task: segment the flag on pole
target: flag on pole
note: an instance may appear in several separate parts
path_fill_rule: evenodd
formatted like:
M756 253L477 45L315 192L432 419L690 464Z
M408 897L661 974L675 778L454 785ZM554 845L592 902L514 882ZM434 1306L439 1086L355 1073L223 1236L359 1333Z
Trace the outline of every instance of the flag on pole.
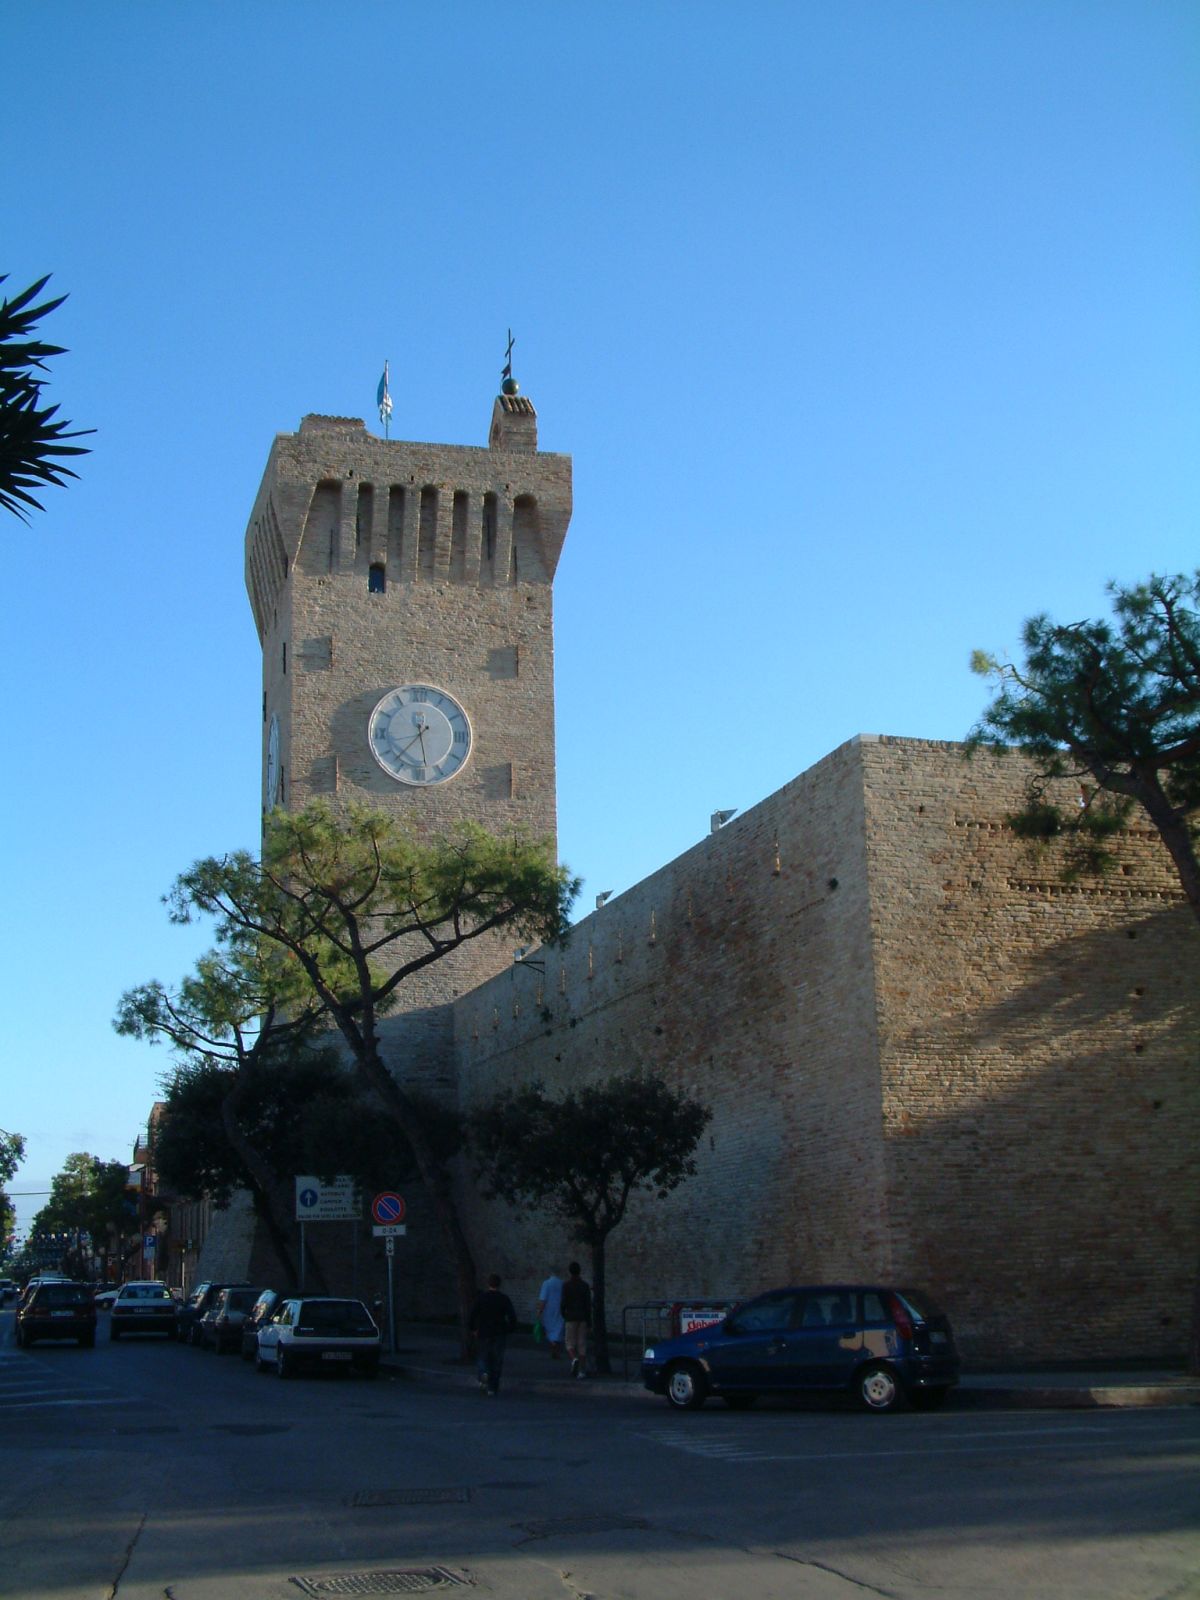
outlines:
M389 365L386 360L383 371L378 387L376 401L378 407L380 420L387 427L393 408L393 404L389 391Z

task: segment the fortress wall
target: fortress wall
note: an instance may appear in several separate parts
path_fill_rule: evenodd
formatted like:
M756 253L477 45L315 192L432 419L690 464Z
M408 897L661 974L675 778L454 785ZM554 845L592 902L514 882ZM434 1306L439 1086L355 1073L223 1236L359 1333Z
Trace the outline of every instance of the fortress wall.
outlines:
M879 1004L888 1203L896 1276L930 1286L951 1310L966 1354L1042 1359L1184 1354L1198 1241L1196 1152L1200 1147L1197 1005L1200 935L1158 834L1139 822L1117 838L1115 869L1064 884L1062 848L1024 844L1003 821L1021 802L1025 769L1017 757L980 753L967 763L959 746L884 738L863 746L873 939Z
M968 764L958 745L890 738L856 740L577 926L565 951L538 952L547 970L518 966L466 996L454 1007L461 1105L468 1110L499 1088L538 1078L554 1092L642 1064L714 1108L695 1176L665 1202L642 1201L611 1241L610 1322L623 1304L698 1294L739 1295L791 1280L875 1276L925 1287L951 1311L969 1361L1175 1355L1183 1350L1197 1240L1195 1152L1200 1116L1196 1068L1198 935L1156 835L1136 827L1118 840L1115 872L1064 885L1059 851L1021 843L1003 821L1022 799L1023 764L983 752ZM527 1315L546 1266L574 1254L566 1227L481 1201L467 1182L465 1206L481 1269L502 1271Z
M698 1153L698 1173L665 1201L641 1200L610 1240L609 1322L617 1326L622 1304L695 1295L740 1296L783 1281L886 1271L889 1245L884 1212L879 1080L868 928L860 750L852 742L643 882L577 924L566 947L533 953L546 966L518 965L456 1002L460 1103L468 1111L504 1088L538 1078L553 1092L645 1066L713 1107L714 1119ZM564 1226L481 1201L469 1182L463 1199L480 1269L502 1272L523 1315L529 1315L547 1266L585 1255Z

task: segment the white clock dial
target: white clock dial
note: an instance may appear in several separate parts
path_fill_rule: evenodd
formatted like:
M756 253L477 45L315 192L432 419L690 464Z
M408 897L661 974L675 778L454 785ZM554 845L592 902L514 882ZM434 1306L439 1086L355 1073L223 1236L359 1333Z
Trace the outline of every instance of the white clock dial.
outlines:
M276 805L280 768L280 729L277 715L273 714L270 725L267 746L266 773L266 807L269 811Z
M407 784L424 787L446 781L462 770L470 755L472 736L470 721L460 704L447 692L427 684L407 684L391 690L376 705L369 718L368 739L375 760L390 777Z

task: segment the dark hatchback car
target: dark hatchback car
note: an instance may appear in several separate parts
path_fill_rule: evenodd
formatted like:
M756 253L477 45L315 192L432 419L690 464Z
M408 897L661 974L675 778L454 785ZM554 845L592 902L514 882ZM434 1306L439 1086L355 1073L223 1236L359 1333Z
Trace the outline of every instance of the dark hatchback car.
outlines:
M220 1291L216 1299L197 1322L198 1341L202 1349L213 1348L219 1355L240 1347L242 1325L263 1291L257 1287L230 1287Z
M221 1291L226 1288L248 1288L253 1287L245 1282L234 1283L211 1281L203 1281L195 1287L179 1310L176 1327L176 1336L180 1342L196 1345L200 1342L199 1322L214 1305Z
M869 1411L888 1412L907 1402L928 1410L940 1404L958 1379L959 1361L948 1319L921 1292L870 1286L823 1285L775 1290L737 1305L721 1323L654 1344L643 1353L642 1376L645 1386L681 1409L697 1408L712 1393L734 1408L748 1407L761 1392L847 1391Z
M96 1335L96 1314L92 1286L84 1283L64 1281L41 1284L25 1297L17 1311L15 1332L18 1345L28 1348L37 1340L52 1339L75 1339L83 1347L94 1347Z

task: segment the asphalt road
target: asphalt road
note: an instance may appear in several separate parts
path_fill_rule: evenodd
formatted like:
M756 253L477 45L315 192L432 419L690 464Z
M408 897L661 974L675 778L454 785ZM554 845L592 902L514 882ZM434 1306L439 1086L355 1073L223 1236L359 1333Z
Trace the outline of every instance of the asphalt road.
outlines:
M1067 1412L1001 1410L867 1416L837 1404L676 1413L650 1395L585 1404L574 1393L486 1396L384 1377L375 1382L332 1374L281 1382L240 1362L157 1340L100 1341L94 1351L46 1345L16 1350L8 1311L0 1317L0 1593L35 1600L289 1600L307 1594L471 1594L518 1600L859 1600L874 1595L945 1600L1177 1600L1200 1595L1200 1410L1192 1409Z

